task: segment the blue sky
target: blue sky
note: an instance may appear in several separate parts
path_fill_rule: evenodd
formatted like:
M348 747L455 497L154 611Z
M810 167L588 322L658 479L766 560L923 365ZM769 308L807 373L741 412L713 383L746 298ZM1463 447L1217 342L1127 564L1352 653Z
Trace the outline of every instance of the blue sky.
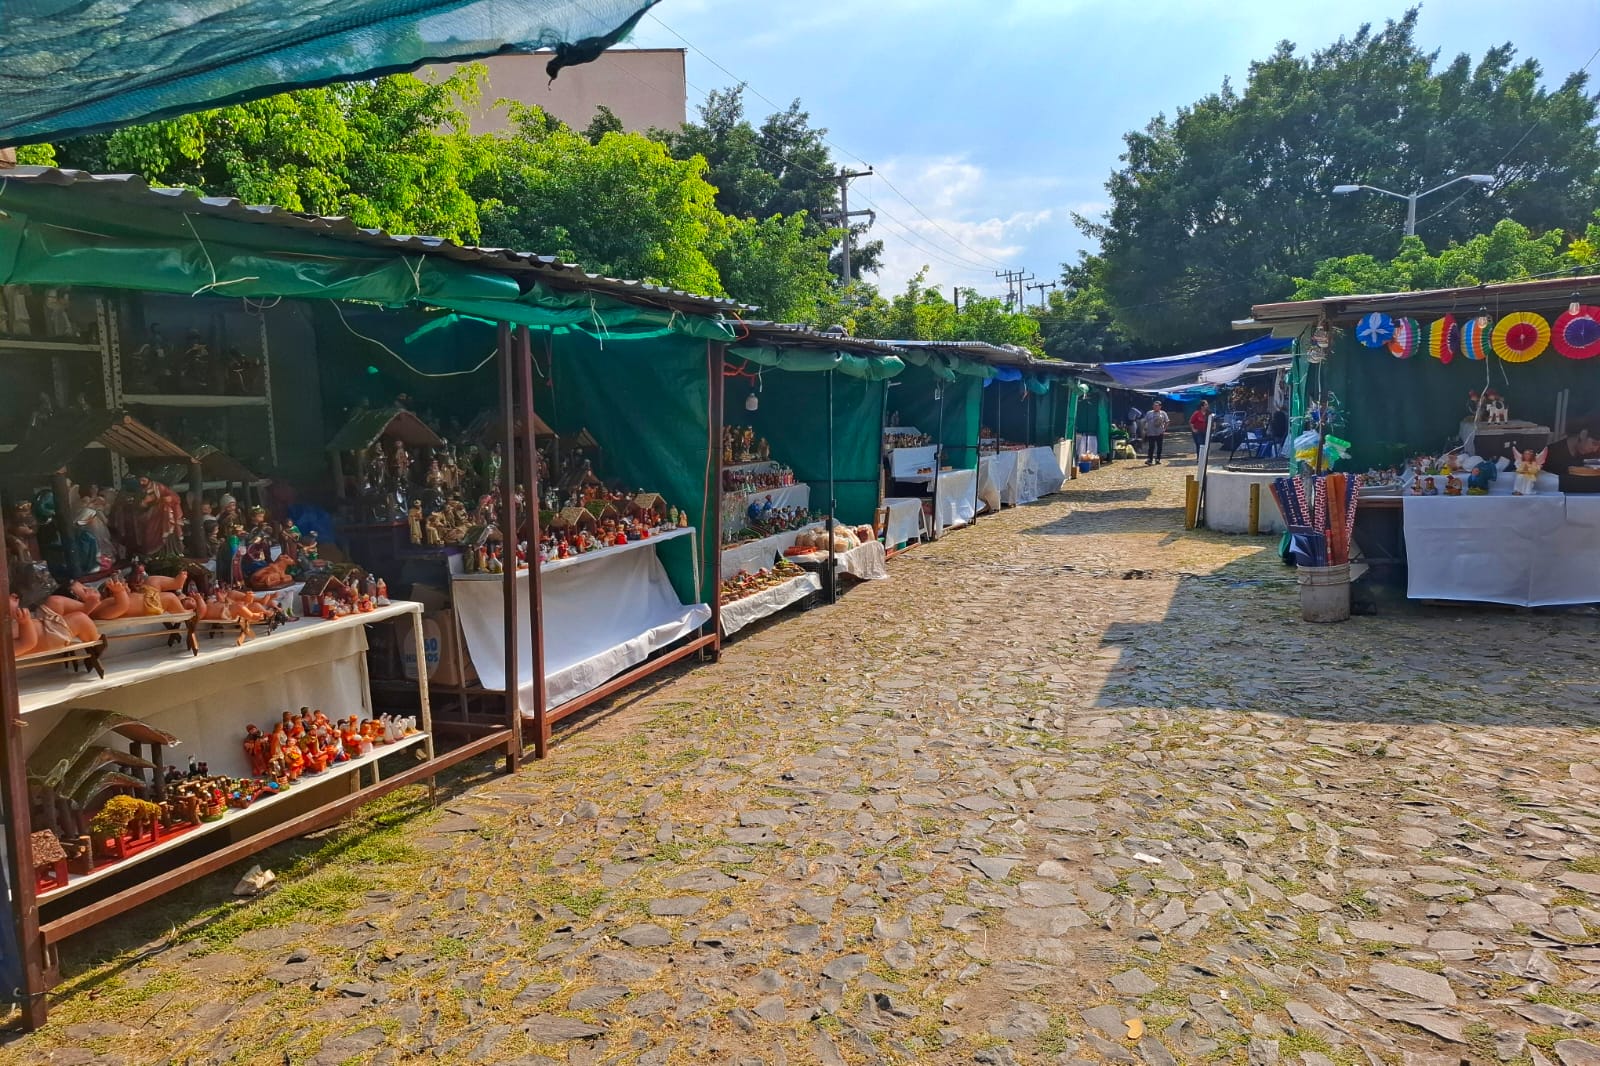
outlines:
M1024 267L1047 281L1087 243L1071 224L1072 211L1094 214L1105 207L1105 178L1118 164L1122 133L1217 89L1226 76L1242 86L1250 63L1287 38L1306 52L1402 13L1406 4L1351 0L1335 5L1292 0L664 0L641 24L631 44L650 47L683 47L675 31L705 53L688 52L691 107L706 91L735 83L713 60L782 106L797 96L855 170L863 160L887 178L862 178L852 185L851 204L880 211L874 235L887 243L881 286L894 289L925 263L934 282L1004 293L994 269ZM1508 41L1539 60L1553 83L1582 66L1600 46L1600 0L1432 0L1422 5L1418 43L1441 51L1441 60ZM749 97L755 119L772 109L758 97ZM1600 59L1589 67L1592 90L1600 80Z

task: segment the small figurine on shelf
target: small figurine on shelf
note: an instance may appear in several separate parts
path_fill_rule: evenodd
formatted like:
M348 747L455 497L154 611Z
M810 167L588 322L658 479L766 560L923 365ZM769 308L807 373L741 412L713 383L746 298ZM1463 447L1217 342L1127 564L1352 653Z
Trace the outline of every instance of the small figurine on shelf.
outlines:
M1429 496L1434 496L1439 494L1439 490L1434 476L1430 475L1423 478L1423 488L1422 495Z
M1453 497L1462 495L1462 482L1453 472L1446 479L1444 494Z
M1515 475L1512 494L1518 496L1537 494L1537 481L1548 455L1548 447L1536 454L1530 449L1521 450L1513 467Z
M1486 413L1487 421L1491 424L1503 425L1507 423L1509 418L1509 411L1504 399L1493 390L1489 390L1486 395Z
M412 461L403 441L397 440L394 445L392 459L395 485L402 490L410 485L410 470Z
M424 543L423 516L422 506L420 500L412 499L407 513L408 527L410 543L415 546L419 546Z

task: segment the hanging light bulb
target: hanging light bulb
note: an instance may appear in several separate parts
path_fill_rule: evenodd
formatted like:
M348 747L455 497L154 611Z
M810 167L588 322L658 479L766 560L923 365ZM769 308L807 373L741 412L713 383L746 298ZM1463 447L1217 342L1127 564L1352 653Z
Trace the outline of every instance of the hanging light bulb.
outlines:
M759 408L759 399L756 392L751 392L747 397L744 405L747 412L756 412Z
M1578 292L1574 292L1568 307L1568 313L1575 316L1580 313L1581 308L1580 295Z

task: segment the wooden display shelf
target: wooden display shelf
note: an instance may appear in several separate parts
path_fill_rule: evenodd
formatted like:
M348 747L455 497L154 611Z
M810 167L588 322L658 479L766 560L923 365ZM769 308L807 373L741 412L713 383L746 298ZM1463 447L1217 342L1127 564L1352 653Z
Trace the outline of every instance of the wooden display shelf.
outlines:
M660 543L692 535L695 531L693 527L685 527L658 534L652 534L649 538L629 541L625 544L612 546L570 557L546 562L540 567L541 573L548 573L562 569L593 562L630 551L655 547ZM503 579L503 573L471 573L452 575L452 581L497 581ZM518 573L525 572L527 567L518 567Z
M102 346L98 343L93 343L74 341L57 341L14 338L0 338L0 351L29 351L45 353L88 353L101 354Z
M407 750L426 741L429 734L420 732L400 741L375 748L373 752L331 767L320 774L304 776L290 789L257 801L242 809L229 809L220 819L174 830L171 834L125 859L103 865L84 875L70 875L67 885L43 890L39 893L40 904L51 903L95 882L130 869L146 861L224 828L232 828L262 811L280 805L287 799L335 781L341 781L369 766L374 766L385 756Z
M159 394L125 393L122 397L123 404L146 406L198 408L265 407L271 403L267 396L211 394Z
M308 618L285 624L272 634L259 634L240 645L222 641L202 641L199 655L175 656L167 646L142 650L111 661L104 677L83 676L62 678L59 674L47 679L35 673L19 680L19 709L24 716L54 707L86 700L114 690L222 664L290 644L317 639L332 631L395 619L420 610L417 604L398 601L363 614L353 614L335 619Z

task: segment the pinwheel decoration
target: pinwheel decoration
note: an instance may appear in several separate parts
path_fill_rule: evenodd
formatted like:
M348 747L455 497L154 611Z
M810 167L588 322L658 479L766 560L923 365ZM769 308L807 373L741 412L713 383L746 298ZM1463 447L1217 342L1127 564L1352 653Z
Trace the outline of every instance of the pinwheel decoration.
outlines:
M1574 305L1556 319L1551 330L1551 342L1559 353L1568 358L1578 360L1592 358L1600 354L1600 307L1592 305Z
M1395 321L1388 314L1373 312L1363 317L1357 325L1356 334L1359 341L1366 347L1376 349L1385 348L1394 336L1396 327Z
M1520 363L1532 361L1545 351L1551 340L1551 327L1543 316L1537 313L1517 311L1506 315L1495 325L1491 339L1493 351L1505 362Z
M1492 320L1486 315L1480 315L1461 324L1461 347L1463 354L1470 360L1483 361L1491 353Z
M1458 348L1460 336L1460 329L1454 316L1447 314L1433 323L1429 328L1427 343L1428 354L1447 366L1452 362Z
M1421 336L1420 326L1416 319L1403 317L1393 320L1393 334L1386 347L1397 359L1408 359L1415 353Z

